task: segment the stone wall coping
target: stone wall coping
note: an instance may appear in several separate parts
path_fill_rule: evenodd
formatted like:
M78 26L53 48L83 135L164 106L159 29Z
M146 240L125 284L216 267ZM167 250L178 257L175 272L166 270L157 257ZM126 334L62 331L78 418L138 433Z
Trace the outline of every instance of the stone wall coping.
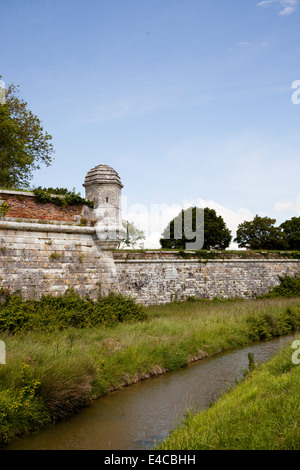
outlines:
M33 219L35 218L14 217L9 217L5 216L5 222L9 222L28 223L32 224L34 223L38 224L37 223L41 224L40 220L44 220L40 218ZM51 220L49 225L60 225L58 226L65 225L70 226L70 222L55 220ZM72 225L76 224L76 222L72 222ZM78 216L79 218L81 217L79 216Z
M0 189L0 195L3 194L19 195L26 196L34 196L34 193L32 192L19 191L11 190L6 190Z
M34 223L3 221L0 220L0 229L9 230L19 231L42 232L55 232L66 233L93 234L97 231L95 227L67 225L49 224Z
M286 262L300 263L300 260L296 259L245 259L184 259L176 259L149 259L145 260L141 259L136 259L126 260L114 259L114 263L125 263L123 264L135 263L139 264L146 263L153 263L151 264L160 263L167 263L171 264L176 263L183 263L190 264L194 263L197 264L218 263L254 263L252 262L259 263L288 263Z
M170 254L179 253L182 251L178 250L169 250L171 251L165 250L161 250L159 249L155 250L151 249L133 250L124 250L120 249L122 250L114 250L113 254L114 253L122 255L122 254L137 253L137 254L146 252L149 253L154 253L154 254L159 253ZM193 251L188 251L189 254L194 254L197 252Z
M34 193L29 191L30 192L22 191L10 190L6 190L0 189L0 197L2 193L3 194L17 195L24 196L35 197L35 195ZM65 196L63 195L50 195L52 196L60 198L62 198Z

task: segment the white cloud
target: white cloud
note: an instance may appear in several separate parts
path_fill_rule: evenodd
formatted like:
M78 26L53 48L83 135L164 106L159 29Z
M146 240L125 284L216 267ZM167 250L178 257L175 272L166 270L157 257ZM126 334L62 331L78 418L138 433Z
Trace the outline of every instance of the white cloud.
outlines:
M270 6L275 5L279 6L281 9L279 13L279 15L283 16L287 16L295 12L299 3L299 0L263 0L257 4L257 6L266 7Z
M159 232L155 232L146 237L144 244L144 247L147 249L157 249L161 248L159 241L161 237L161 233Z
M299 196L296 201L292 201L282 202L279 201L275 203L274 208L276 210L281 212L286 211L291 211L296 213L298 217L299 215L300 217L300 196Z

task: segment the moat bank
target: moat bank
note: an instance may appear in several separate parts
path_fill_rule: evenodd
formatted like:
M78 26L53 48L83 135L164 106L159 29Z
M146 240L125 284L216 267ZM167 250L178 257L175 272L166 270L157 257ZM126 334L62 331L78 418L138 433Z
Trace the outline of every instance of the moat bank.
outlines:
M85 405L109 392L137 382L148 377L178 370L192 361L247 345L256 340L287 334L300 326L300 298L292 299L270 299L251 301L211 301L178 303L148 308L149 318L144 321L107 327L84 328L80 329L70 328L53 333L45 332L20 333L13 336L4 337L7 349L7 364L1 367L0 396L2 413L1 417L0 434L1 443L4 444L16 437L39 430L48 425L75 414Z
M265 342L261 342L197 362L177 371L139 383L109 394L93 403L68 421L59 423L35 435L22 439L11 444L7 449L14 450L74 450L78 449L91 450L140 450L150 448L156 443L162 440L176 423L180 422L185 413L187 408L196 409L205 409L240 378L248 366L248 354L253 353L257 363L265 362L293 339L299 338L299 334L286 336Z
M300 369L299 365L300 341L299 334L294 336L293 341L287 346L282 349L266 363L259 366L251 367L251 373L244 379L226 393L212 406L202 411L190 412L186 415L184 421L175 429L169 435L159 447L160 450L168 451L174 449L179 450L188 449L192 451L211 450L300 450L300 409L299 405L300 397Z

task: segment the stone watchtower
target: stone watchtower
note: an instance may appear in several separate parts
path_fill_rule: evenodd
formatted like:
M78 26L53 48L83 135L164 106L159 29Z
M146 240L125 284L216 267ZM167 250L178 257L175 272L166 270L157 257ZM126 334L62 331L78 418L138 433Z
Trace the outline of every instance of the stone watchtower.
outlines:
M85 198L94 201L93 217L97 220L95 225L98 245L103 250L112 250L117 248L122 239L126 236L126 231L122 224L121 205L121 190L123 187L121 180L117 172L109 166L104 164L100 164L89 171L86 176L83 186L85 187Z

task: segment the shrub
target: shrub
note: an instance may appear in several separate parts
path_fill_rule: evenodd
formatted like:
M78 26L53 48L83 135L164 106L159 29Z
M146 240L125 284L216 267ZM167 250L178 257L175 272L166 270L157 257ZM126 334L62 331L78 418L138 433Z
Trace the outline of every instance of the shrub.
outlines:
M249 329L249 338L252 340L260 340L269 339L272 335L270 326L265 318L261 315L253 315L255 316L250 316L247 318L247 322Z
M31 376L28 364L22 364L18 379L16 381L13 388L4 389L0 391L0 426L1 430L0 437L0 446L7 443L17 435L26 433L38 429L42 422L45 424L49 422L49 417L46 408L39 395L40 391L41 382L35 378Z
M23 300L20 295L7 295L0 309L0 331L7 331L13 333L23 330L46 329L49 331L57 330L61 330L68 327L78 328L93 327L97 325L110 325L119 322L137 321L146 319L146 313L144 308L132 299L119 294L111 293L105 297L100 297L96 302L88 298L83 298L72 290L68 290L64 295L57 296L45 295L39 300Z
M274 337L283 335L288 334L300 328L300 311L292 311L289 307L284 311L279 313L277 317L267 313L263 313L255 315L249 315L246 319L248 326L248 335L251 340L266 340Z
M262 296L259 298L268 298L283 297L287 298L296 297L300 297L300 277L292 277L288 276L282 277L279 276L280 284L269 291L269 293Z
M300 315L297 315L297 313L289 308L286 309L286 310L279 315L280 330L279 333L280 335L285 334L287 334L300 328Z

